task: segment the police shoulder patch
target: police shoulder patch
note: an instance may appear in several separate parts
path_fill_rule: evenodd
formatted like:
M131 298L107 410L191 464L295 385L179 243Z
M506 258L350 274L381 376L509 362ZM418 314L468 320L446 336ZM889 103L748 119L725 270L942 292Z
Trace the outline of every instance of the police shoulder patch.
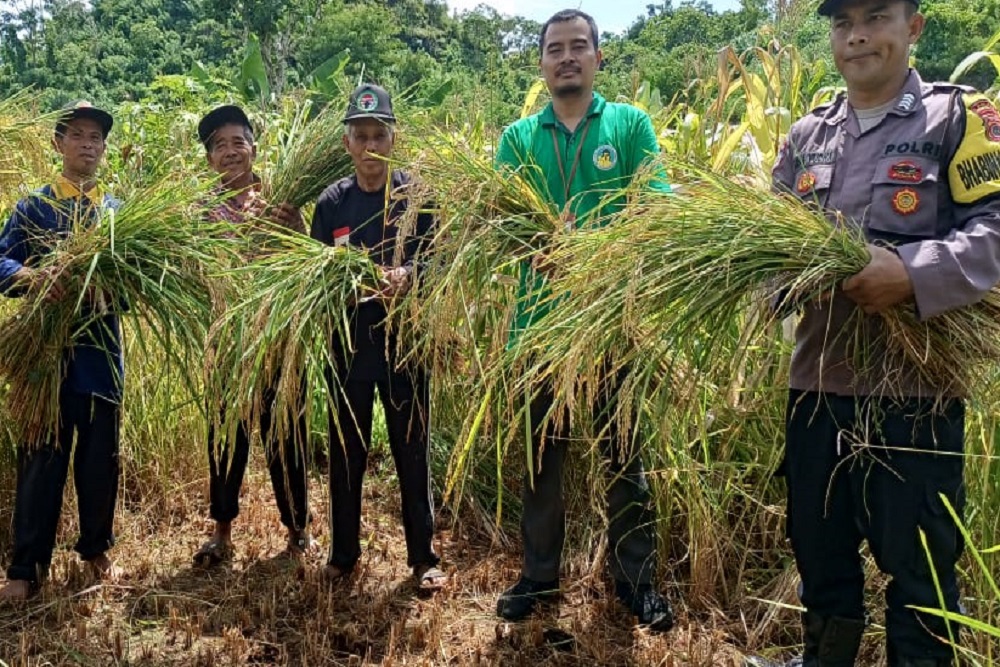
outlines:
M920 205L920 197L916 190L906 187L896 191L892 199L892 207L899 215L909 215L917 211Z
M801 194L805 194L811 192L814 188L816 184L816 176L812 172L807 170L801 173L796 182L796 191Z
M911 111L915 106L917 98L915 94L911 92L906 92L900 99L895 108L900 111L905 112Z
M991 142L1000 143L1000 113L992 102L987 99L980 99L969 105L969 110L981 119L984 125L986 139Z
M1000 113L993 102L981 94L963 94L962 99L962 108L965 118L965 131L949 167L949 180L954 201L961 204L972 204L986 197L1000 194Z

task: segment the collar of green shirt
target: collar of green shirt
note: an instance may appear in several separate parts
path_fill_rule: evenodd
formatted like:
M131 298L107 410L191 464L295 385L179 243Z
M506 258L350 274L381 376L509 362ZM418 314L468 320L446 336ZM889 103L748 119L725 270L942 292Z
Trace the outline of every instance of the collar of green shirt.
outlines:
M540 125L547 127L556 127L568 133L572 134L556 116L551 102L540 112ZM605 99L599 94L595 92L586 115L588 118L600 115L603 111L607 103Z

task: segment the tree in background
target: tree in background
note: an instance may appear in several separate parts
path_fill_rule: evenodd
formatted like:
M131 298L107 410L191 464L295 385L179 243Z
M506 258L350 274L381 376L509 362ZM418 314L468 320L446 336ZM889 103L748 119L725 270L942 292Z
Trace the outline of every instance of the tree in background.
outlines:
M333 70L353 82L363 78L380 82L418 105L438 105L449 93L466 104L481 105L490 124L503 125L516 116L536 76L538 22L502 15L487 6L452 14L441 0L24 0L0 6L0 97L29 86L42 90L44 105L54 108L77 96L108 105L193 90L191 82L163 77L193 77L196 83L230 81L251 100L269 106L291 88L322 85ZM667 101L690 90L692 83L711 81L717 74L718 52L729 45L739 54L755 46L795 45L805 62L828 60L828 22L817 16L811 0L743 0L738 11L716 12L706 0L676 3L669 0L650 4L622 35L603 35L606 63L598 83L605 96L634 99L640 89L659 91L658 98ZM927 79L946 79L965 56L983 47L1000 20L1000 0L926 0L922 6L930 21L916 52L917 64ZM989 62L979 62L961 80L985 89L997 78ZM825 85L839 84L833 67L827 67Z
M979 50L1000 27L1000 0L925 0L921 5L921 10L927 17L927 25L916 49L916 64L925 80L932 81L938 80L947 81L955 68L968 55ZM987 62L979 62L958 81L983 90L990 88L998 80L998 72Z

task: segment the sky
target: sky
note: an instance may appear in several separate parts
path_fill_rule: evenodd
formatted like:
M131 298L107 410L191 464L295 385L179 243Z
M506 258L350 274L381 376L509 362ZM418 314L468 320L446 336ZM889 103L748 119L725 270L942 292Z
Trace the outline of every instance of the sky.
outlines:
M568 8L578 8L590 14L594 17L601 32L621 32L631 25L638 16L646 14L646 7L650 4L660 4L655 0L447 0L448 6L454 10L468 10L482 3L491 6L502 14L517 15L542 22L557 11ZM711 3L718 12L739 9L740 4L739 0L711 0Z

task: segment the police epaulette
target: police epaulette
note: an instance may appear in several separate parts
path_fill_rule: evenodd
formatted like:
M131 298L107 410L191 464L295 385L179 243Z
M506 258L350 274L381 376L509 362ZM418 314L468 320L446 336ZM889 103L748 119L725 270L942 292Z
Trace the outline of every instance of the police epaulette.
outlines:
M973 87L962 84L948 82L936 81L928 84L933 90L938 91L947 92L949 93L956 90L969 94L977 94L981 91L979 91Z

